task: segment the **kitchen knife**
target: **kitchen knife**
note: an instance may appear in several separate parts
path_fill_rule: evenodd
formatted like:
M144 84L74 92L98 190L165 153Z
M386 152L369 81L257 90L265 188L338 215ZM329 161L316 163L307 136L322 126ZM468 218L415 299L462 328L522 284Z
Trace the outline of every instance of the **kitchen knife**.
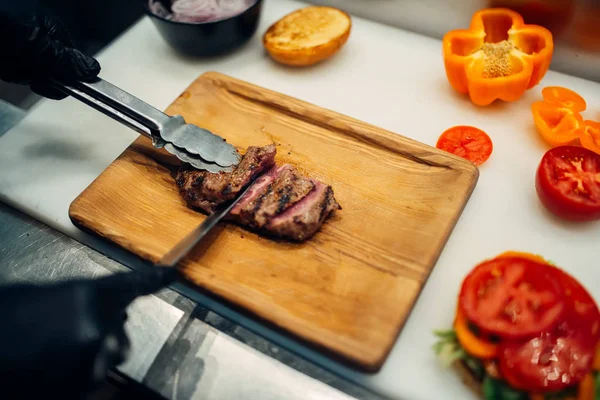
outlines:
M183 161L199 169L211 172L229 171L239 163L241 157L237 150L223 138L207 130L192 124L187 124L181 115L170 116L117 87L100 78L92 82L80 82L67 83L56 80L51 81L54 86L63 92L75 98L144 135L152 139L154 147L163 148Z
M209 233L214 226L225 217L252 186L252 182L250 182L246 188L233 200L221 207L205 219L201 224L185 237L158 262L155 266L164 267L174 267Z

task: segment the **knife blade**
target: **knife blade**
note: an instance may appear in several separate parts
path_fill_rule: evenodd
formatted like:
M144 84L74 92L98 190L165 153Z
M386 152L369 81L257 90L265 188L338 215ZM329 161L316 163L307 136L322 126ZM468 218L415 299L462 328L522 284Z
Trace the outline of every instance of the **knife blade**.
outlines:
M253 182L250 182L244 190L234 199L222 206L205 219L201 224L179 242L165 255L161 259L156 265L160 267L174 267L219 223L231 210L246 193L251 187Z

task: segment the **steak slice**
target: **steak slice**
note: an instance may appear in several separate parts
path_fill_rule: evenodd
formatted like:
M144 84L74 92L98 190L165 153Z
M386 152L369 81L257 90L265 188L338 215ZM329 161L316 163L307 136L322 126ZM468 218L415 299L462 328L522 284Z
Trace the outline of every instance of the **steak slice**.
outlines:
M231 172L211 173L207 171L199 171L188 165L182 166L178 172L176 180L181 195L190 206L199 208L209 213L213 212L218 205L234 198L253 178L274 165L274 160L276 149L274 144L262 147L253 146L249 147L236 168Z
M299 174L297 170L290 165L286 164L279 167L266 178L271 182L267 184L261 183L261 187L250 201L240 207L239 214L240 222L247 224L255 228L262 228L273 217L283 212L310 193L315 187L314 183L309 179Z
M246 193L230 211L230 215L235 216L240 216L240 214L245 213L249 210L254 210L256 202L259 197L273 181L279 172L280 172L282 167L273 167L267 172L257 179ZM237 219L242 219L242 216Z
M218 205L216 202L207 200L201 197L199 193L195 188L194 183L200 171L182 166L178 172L176 179L177 186L181 195L189 206L198 208L208 213L212 213Z
M337 210L342 208L334 198L333 189L329 186L315 180L312 180L314 187L313 191L284 212L274 217L265 225L264 230L281 237L293 240L300 241L306 240L317 232L326 218L333 214Z

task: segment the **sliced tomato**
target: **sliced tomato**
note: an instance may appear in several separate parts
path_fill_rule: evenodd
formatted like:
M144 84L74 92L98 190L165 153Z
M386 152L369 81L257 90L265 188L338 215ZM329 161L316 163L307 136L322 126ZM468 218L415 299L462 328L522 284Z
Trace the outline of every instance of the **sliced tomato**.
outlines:
M543 157L538 167L536 177L536 189L539 199L546 208L559 217L569 220L584 221L600 219L600 155L581 147L571 146L561 146L549 150Z
M595 341L600 340L600 311L595 300L584 287L572 276L563 270L554 266L540 255L530 253L515 251L506 251L495 258L511 258L518 257L528 259L537 262L546 266L560 284L564 296L565 306L565 313L574 314L577 320L586 322L580 326L582 331L589 329L587 333ZM600 357L600 347L598 347L598 354Z
M579 328L581 332L591 337L594 342L600 340L600 311L595 300L585 288L572 276L563 270L546 261L542 256L524 252L512 251L508 251L497 256L496 259L509 258L521 258L528 259L543 265L552 273L559 284L563 293L565 305L565 312L575 316L575 319L581 322ZM560 328L560 324L556 326Z
M557 391L581 382L592 369L594 359L600 333L600 312L594 300L584 287L568 274L560 269L547 265L548 270L553 274L560 283L564 291L565 297L565 311L563 319L555 328L525 342L504 342L499 345L499 362L501 373L509 383L519 389L535 391Z
M481 263L466 277L461 288L459 304L468 319L486 333L496 335L503 339L520 339L534 336L550 329L557 325L564 311L564 296L556 276L551 274L544 264L522 257L501 257Z
M440 136L436 145L437 148L448 152L468 160L477 165L483 164L490 156L493 150L493 145L489 136L483 131L477 128L470 126L455 126L443 132Z
M547 264L551 264L545 259L540 255L519 251L507 251L497 256L496 258L513 258L517 257L529 259L535 262L546 265Z
M584 129L580 133L579 138L582 146L600 155L600 122L589 121L585 121Z
M564 107L576 112L584 111L587 107L586 102L579 94L567 88L555 86L545 87L542 91L542 96L546 102L560 107Z
M593 356L598 340L600 340L600 311L594 299L584 287L573 277L562 270L548 264L548 267L558 279L564 291L566 308L565 312L568 322L571 321L577 334L589 339L593 346L591 351ZM557 328L564 334L569 334L573 332L567 332L568 324L563 327L560 323Z
M569 144L576 140L583 128L583 119L580 114L573 111L567 108L561 107L543 102L535 102L532 106L532 111L534 122L539 133L546 142L553 146L557 146Z
M590 370L593 358L593 346L591 353L589 344L576 335L563 336L552 333L544 333L525 342L505 342L500 345L499 362L501 374L511 385L518 389L530 391L559 391L580 382Z

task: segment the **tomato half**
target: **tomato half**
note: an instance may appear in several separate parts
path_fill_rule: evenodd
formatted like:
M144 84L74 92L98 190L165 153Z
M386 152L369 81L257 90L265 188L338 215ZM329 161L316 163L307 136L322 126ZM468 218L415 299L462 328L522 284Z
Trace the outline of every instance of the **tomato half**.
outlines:
M443 132L438 139L436 146L437 148L448 152L468 160L477 165L483 164L490 156L493 150L493 145L491 139L486 133L479 129L471 126L455 126Z
M561 146L549 150L543 157L538 167L536 177L536 189L539 199L546 208L559 217L569 220L584 221L600 219L600 155L581 147L571 146Z
M553 328L559 322L564 310L564 296L558 281L545 265L522 257L504 257L482 262L464 279L459 298L459 304L468 319L484 332L496 335L503 339L518 339L531 337Z
M595 352L600 336L600 312L594 300L582 285L577 282L574 278L559 269L548 265L548 269L560 283L565 295L565 310L563 319L555 328L525 342L504 342L500 344L499 357L499 365L501 373L510 384L517 388L530 391L558 391L582 381L592 368Z
M545 87L542 91L542 96L547 103L562 107L565 107L573 111L578 112L584 111L587 105L584 99L577 93L567 88L555 86Z

